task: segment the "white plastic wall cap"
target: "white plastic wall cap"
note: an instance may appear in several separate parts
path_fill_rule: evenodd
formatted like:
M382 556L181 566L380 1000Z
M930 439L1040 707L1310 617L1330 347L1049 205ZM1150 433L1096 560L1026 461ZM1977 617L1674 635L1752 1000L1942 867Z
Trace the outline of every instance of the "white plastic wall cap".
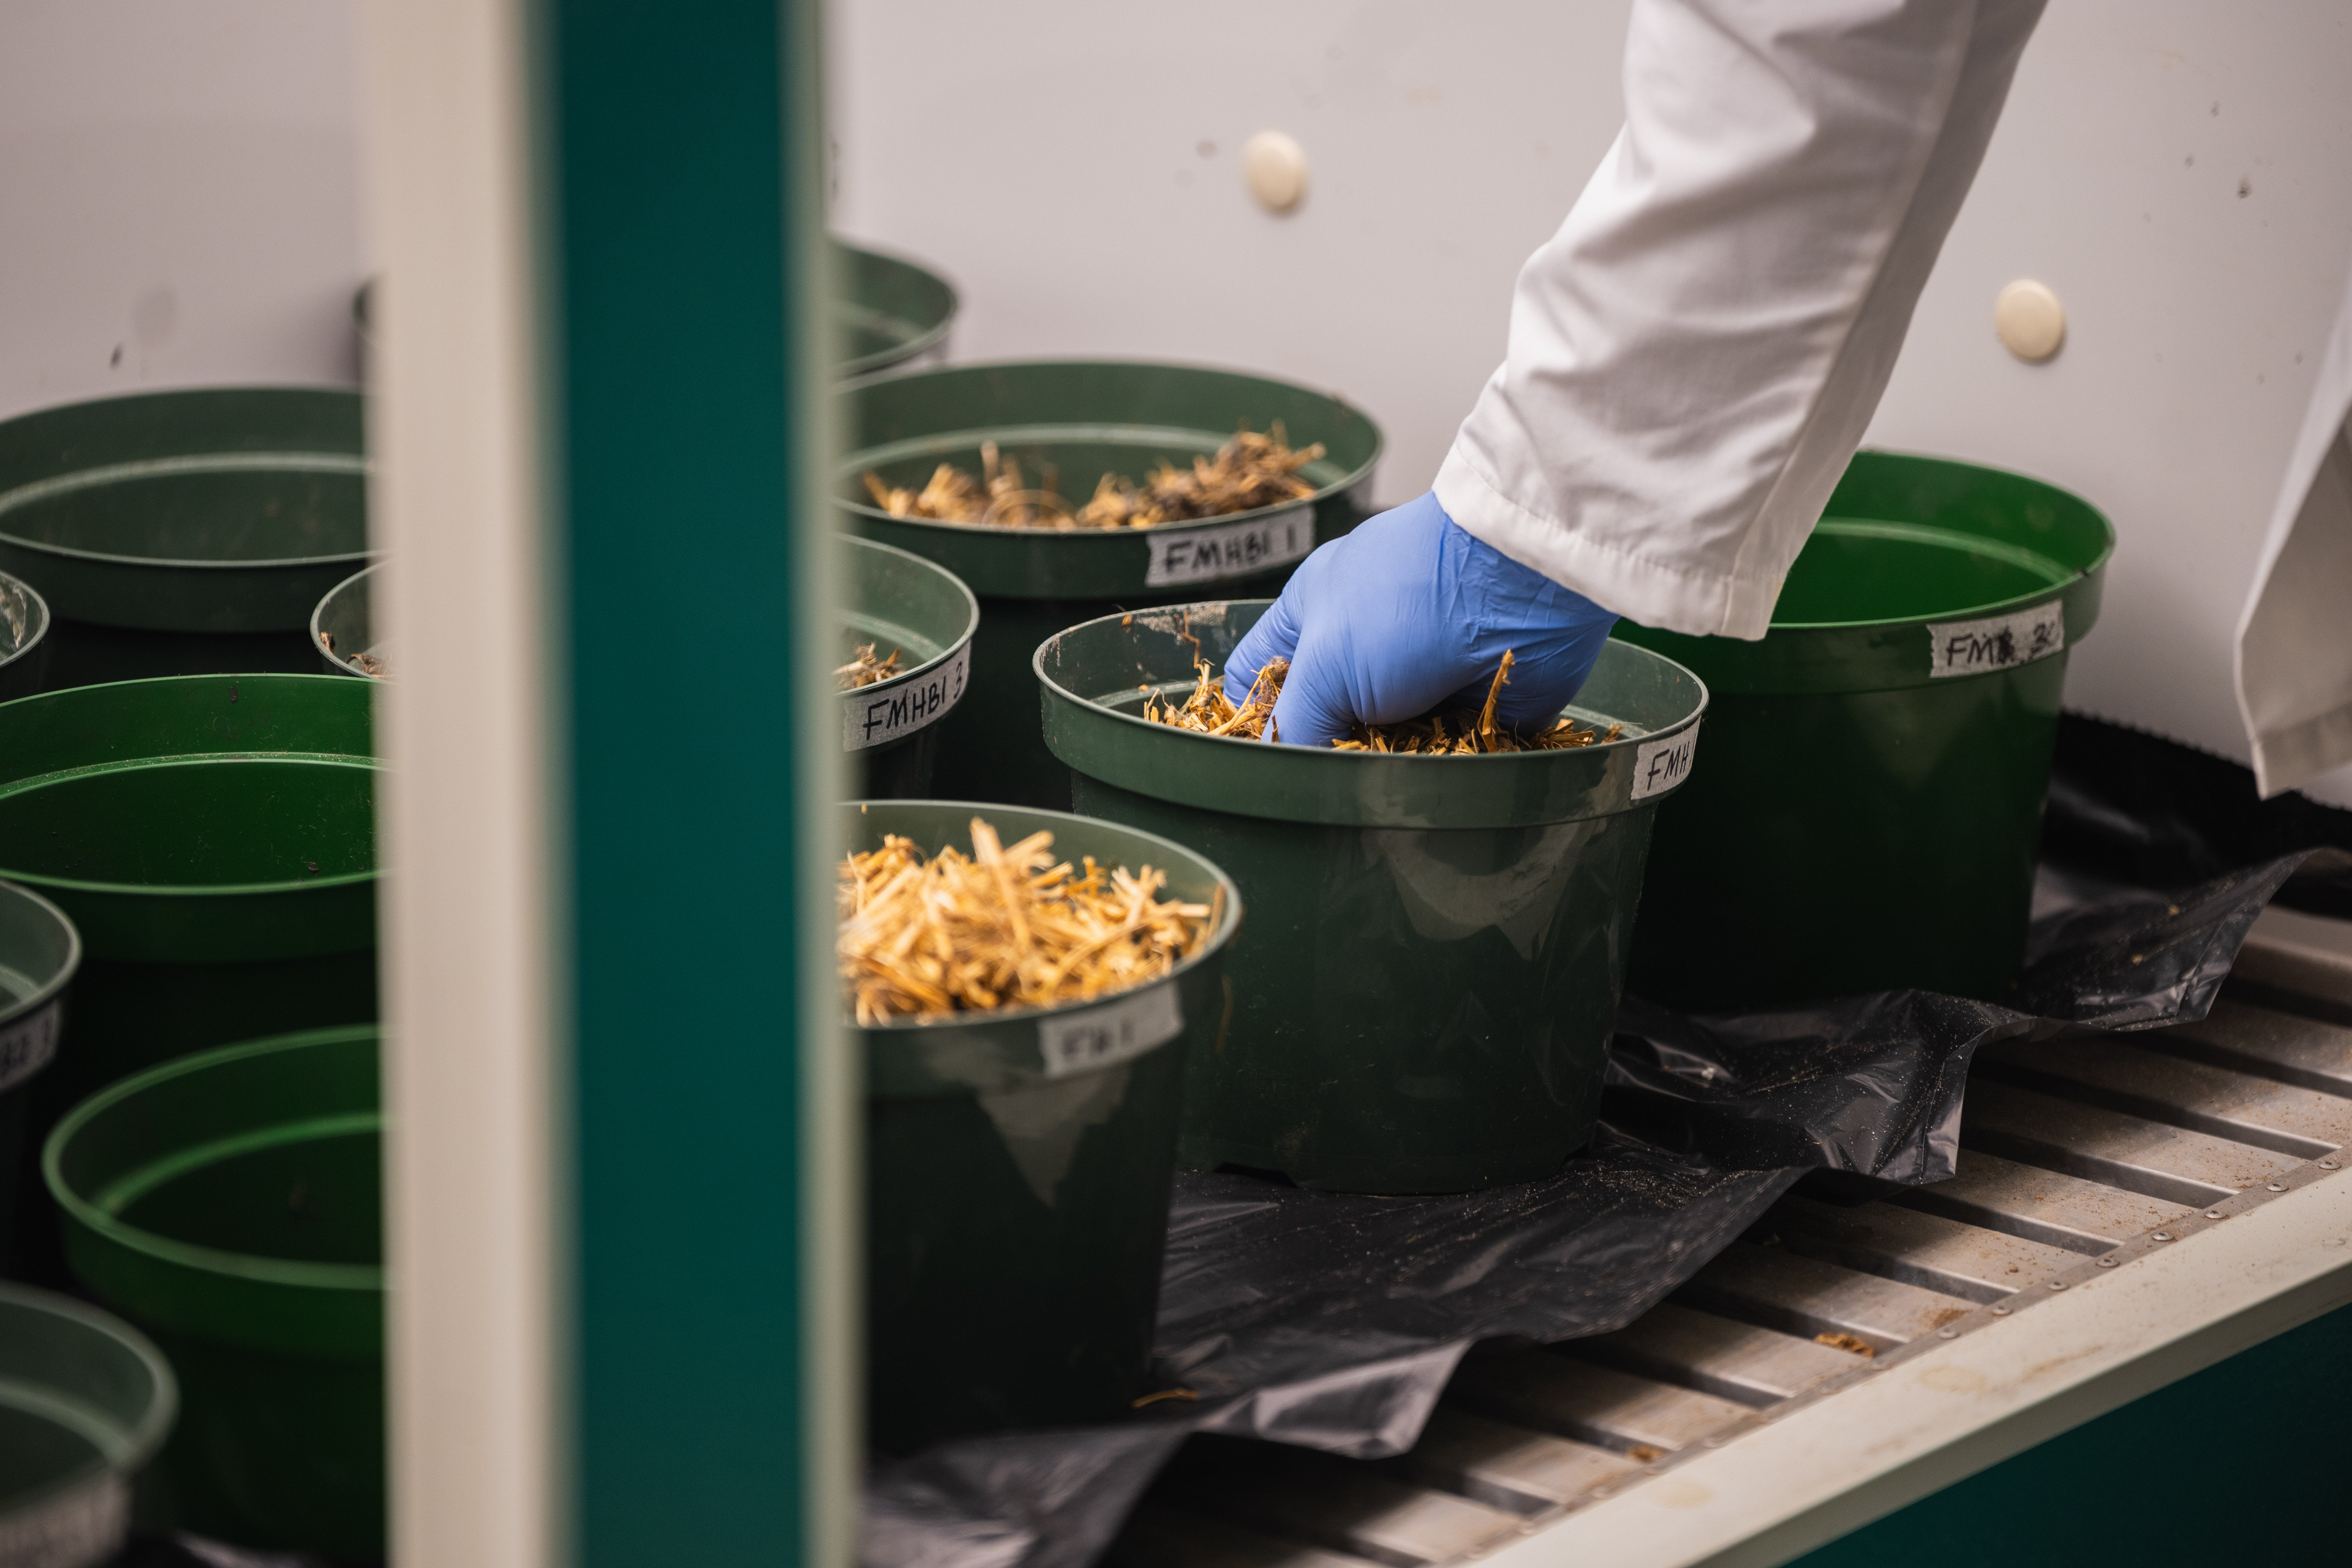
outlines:
M1293 209L1304 196L1308 173L1304 151L1294 138L1278 131L1264 131L1251 137L1243 149L1241 163L1246 183L1255 198L1269 211L1279 213Z
M2016 357L2030 363L2043 363L2057 353L2065 338L2066 324L2063 308L2053 289L2033 279L2018 279L2006 286L1998 296L1995 307L1995 327L2000 341Z

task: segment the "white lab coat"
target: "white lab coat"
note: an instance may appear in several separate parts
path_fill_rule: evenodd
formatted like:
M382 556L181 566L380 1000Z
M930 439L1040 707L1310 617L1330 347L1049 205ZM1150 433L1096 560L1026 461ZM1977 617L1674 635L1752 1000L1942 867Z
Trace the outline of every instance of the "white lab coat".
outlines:
M2262 795L2294 788L2352 761L2352 284L2327 342L2310 404L2272 517L2268 538L2240 625L2236 668L2238 696Z
M1782 581L1876 407L1935 258L1976 172L2043 0L1634 0L1625 58L1626 126L1558 232L1523 268L1514 296L1507 355L1461 428L1434 483L1439 501L1460 526L1503 552L1636 621L1681 632L1762 637Z

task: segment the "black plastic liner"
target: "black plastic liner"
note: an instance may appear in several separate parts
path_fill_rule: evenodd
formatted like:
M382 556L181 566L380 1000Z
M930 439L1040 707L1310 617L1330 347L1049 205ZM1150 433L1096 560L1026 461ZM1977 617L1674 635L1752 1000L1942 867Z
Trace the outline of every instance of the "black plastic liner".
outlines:
M1396 1199L1301 1191L1242 1174L1179 1175L1158 1332L1159 1373L1171 1393L1122 1424L956 1439L906 1458L877 1460L868 1478L862 1558L875 1568L1082 1568L1099 1554L1150 1480L1191 1433L1260 1437L1370 1459L1410 1448L1461 1356L1480 1341L1550 1342L1622 1329L1678 1287L1811 1171L1864 1183L1926 1184L1952 1175L1969 1061L1987 1041L2141 1029L2203 1017L2261 908L2289 886L2319 910L2339 887L2352 910L2352 815L2298 800L2256 803L2248 771L2131 731L2071 717L2063 727L2025 977L2000 1004L1899 991L1747 1015L1686 1018L1628 998L1611 1047L1601 1135L1550 1180L1483 1194Z

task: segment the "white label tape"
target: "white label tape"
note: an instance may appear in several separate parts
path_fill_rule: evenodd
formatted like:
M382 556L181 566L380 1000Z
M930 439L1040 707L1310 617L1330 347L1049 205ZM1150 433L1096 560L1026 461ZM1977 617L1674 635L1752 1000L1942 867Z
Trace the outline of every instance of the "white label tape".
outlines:
M1145 585L1155 587L1212 581L1250 574L1302 559L1314 549L1314 514L1311 507L1301 506L1256 521L1147 537L1151 549Z
M1672 789L1687 778L1694 758L1698 728L1695 723L1691 728L1671 736L1638 744L1634 751L1635 769L1631 798L1636 802Z
M1970 675L2021 666L2063 650L2064 644L2063 603L2055 600L2006 616L1970 621L1928 625L1931 679Z
M854 690L844 695L844 747L850 752L874 747L919 730L947 714L964 692L968 675L970 645L966 642L949 660L918 679L868 693Z
M32 1015L0 1028L0 1091L4 1091L37 1074L54 1058L59 1029L62 1007L54 1000Z
M1110 1066L1139 1055L1178 1036L1184 1026L1175 984L1160 984L1114 1003L1074 1014L1044 1017L1038 1020L1038 1042L1048 1079Z

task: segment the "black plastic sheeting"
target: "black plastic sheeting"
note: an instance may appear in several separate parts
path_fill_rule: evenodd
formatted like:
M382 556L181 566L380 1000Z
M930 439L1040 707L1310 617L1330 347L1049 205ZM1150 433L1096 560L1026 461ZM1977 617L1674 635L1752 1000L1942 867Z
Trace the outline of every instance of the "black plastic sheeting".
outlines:
M1686 1018L1628 998L1610 1048L1602 1127L1593 1144L1548 1181L1482 1194L1396 1199L1305 1192L1241 1174L1182 1174L1177 1182L1158 1334L1158 1377L1197 1396L1157 1402L1121 1424L956 1439L869 1470L861 1557L874 1568L1082 1568L1099 1555L1150 1479L1191 1433L1259 1437L1370 1459L1410 1448L1461 1356L1481 1341L1556 1342L1621 1329L1679 1287L1811 1170L1916 1185L1952 1175L1969 1061L1987 1041L2146 1028L2203 1017L2261 908L2289 885L2306 908L2352 907L2352 816L2305 802L2257 804L2247 771L2132 731L2068 717L2062 738L2047 844L2072 858L2043 865L2023 980L2000 1004L1899 991L1748 1015Z

